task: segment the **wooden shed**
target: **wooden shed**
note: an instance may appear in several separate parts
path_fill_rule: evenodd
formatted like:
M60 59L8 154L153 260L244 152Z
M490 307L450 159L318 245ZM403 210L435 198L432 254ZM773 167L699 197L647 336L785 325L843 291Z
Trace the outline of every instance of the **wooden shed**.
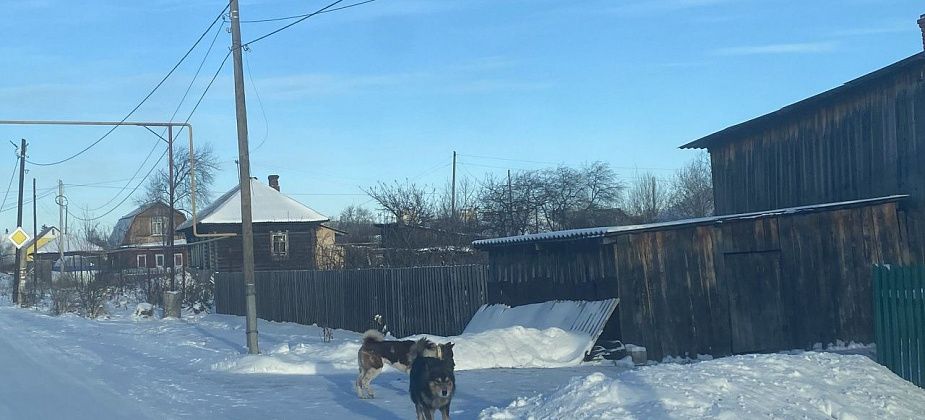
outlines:
M910 247L919 262L925 260L925 53L921 52L825 92L686 144L682 148L707 148L711 157L716 214L730 214L837 201L862 199L895 194L908 194L911 198L904 201L899 216L903 224L908 226Z
M647 347L650 358L658 360L666 356L724 355L811 347L815 344L839 341L872 342L871 271L874 264L905 263L909 256L906 229L900 222L898 209L908 196L894 196L644 225L581 229L476 241L473 245L489 253L491 280L501 283L499 301L515 305L558 299L582 299L621 298L620 306L602 336Z

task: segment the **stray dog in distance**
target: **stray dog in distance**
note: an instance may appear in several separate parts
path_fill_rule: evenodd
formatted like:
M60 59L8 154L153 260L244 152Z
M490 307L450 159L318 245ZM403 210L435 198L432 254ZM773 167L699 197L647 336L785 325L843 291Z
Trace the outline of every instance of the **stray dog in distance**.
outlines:
M418 420L433 420L435 410L440 410L443 420L450 420L450 404L456 389L454 369L455 365L452 348L454 343L439 345L442 353L441 358L426 356L426 350L431 343L425 339L420 339L411 347L410 356L412 360L409 389L410 396L415 406Z
M411 348L417 343L411 340L393 341L387 341L382 333L372 329L364 332L362 344L358 352L358 363L359 373L355 384L357 393L360 398L375 398L370 385L371 381L380 374L386 362L398 370L407 373L410 369L412 361L410 354ZM422 338L423 342L415 353L435 357L441 357L444 345L436 345L428 340Z

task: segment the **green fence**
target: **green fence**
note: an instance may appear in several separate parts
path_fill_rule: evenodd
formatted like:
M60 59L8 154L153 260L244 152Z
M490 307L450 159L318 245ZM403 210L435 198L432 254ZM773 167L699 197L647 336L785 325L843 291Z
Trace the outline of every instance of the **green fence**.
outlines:
M879 266L874 269L874 310L875 334L878 362L887 367L901 377L921 387L925 387L925 297L923 293L925 286L925 266L911 267Z

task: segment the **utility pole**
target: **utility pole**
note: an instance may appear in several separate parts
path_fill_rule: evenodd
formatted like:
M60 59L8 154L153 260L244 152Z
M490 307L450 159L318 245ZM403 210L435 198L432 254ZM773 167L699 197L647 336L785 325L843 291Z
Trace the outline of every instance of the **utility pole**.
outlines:
M249 153L243 66L238 0L230 0L230 12L235 95L239 159L239 176L241 204L243 259L243 274L245 286L247 347L250 354L259 354L256 306L256 292L254 268L252 214L251 203L251 189L249 167Z
M512 190L511 171L507 169L508 187L508 197L509 209L508 213L510 225L508 226L509 230L508 234L515 234L513 229L514 221L514 206L512 196Z
M20 162L19 185L17 212L17 227L22 227L23 198L24 181L25 167L24 169L27 143L25 139L21 139L20 154ZM13 288L13 300L14 304L18 304L20 300L19 289L21 273L22 250L17 248L15 258L15 265L16 267Z
M56 198L56 202L59 206L59 226L58 224L59 232L58 244L59 250L59 276L63 275L64 271L65 242L64 239L65 232L64 223L65 202L64 193L64 186L63 181L59 179L58 182L58 195Z
M452 171L451 192L451 217L455 222L456 216L456 161L457 155L456 151L453 151Z
M37 247L38 237L37 214L37 195L36 178L33 178L33 232L34 230L33 239L33 249L32 253L33 261L33 271L32 294L32 299L35 299L36 295L37 279L38 270L37 267Z
M168 247L167 266L170 277L170 291L176 291L175 283L174 246L174 232L175 194L174 155L173 157L173 133L172 126L168 126L168 157L169 161L168 165L169 179L169 203L170 211L168 217L168 223L167 243Z

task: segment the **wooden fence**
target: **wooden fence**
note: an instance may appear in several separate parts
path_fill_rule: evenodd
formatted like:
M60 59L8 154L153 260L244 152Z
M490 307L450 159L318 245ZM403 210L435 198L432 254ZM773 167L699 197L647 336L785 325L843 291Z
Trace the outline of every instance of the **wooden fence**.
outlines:
M422 333L446 336L460 334L479 307L488 302L488 267L475 265L460 266L367 269L331 271L268 271L256 273L258 317L267 320L308 324L358 331L363 331L373 327L373 315L382 315L392 334L399 337ZM215 277L215 309L219 314L245 315L243 273L217 273Z
M882 364L903 378L921 387L925 387L925 295L925 266L911 267L879 266L874 269L874 284L875 336L878 362Z

